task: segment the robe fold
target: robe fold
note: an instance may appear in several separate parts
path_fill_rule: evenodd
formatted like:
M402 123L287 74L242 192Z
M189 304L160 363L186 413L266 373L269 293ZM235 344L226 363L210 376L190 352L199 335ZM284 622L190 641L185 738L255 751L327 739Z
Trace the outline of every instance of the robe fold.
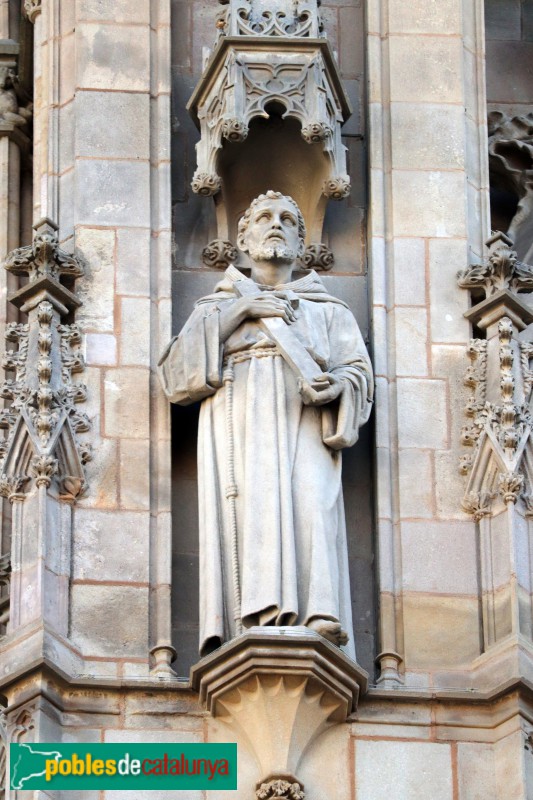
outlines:
M219 313L224 304L238 299L232 285L245 277L234 267L230 267L213 294L200 300L178 337L172 340L160 360L160 378L170 402L186 404L201 400L198 446L200 565L200 654L205 654L235 635L235 578L232 562L232 537L228 495L235 496L241 613L244 628L256 625L305 625L317 618L338 621L351 638L344 651L355 659L341 473L341 449L355 444L360 426L369 418L372 395L372 372L364 342L352 313L343 302L329 295L314 271L301 279L274 288L297 296L296 321L289 326L292 334L302 342L321 369L342 379L342 391L338 399L321 407L304 406L298 387L298 379L258 320L246 320L224 343L219 340Z

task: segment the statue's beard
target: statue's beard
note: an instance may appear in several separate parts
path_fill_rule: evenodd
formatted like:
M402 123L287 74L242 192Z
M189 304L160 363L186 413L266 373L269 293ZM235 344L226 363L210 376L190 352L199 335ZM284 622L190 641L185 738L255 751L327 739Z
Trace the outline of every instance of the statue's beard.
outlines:
M249 254L253 261L278 261L281 263L292 263L297 259L298 255L297 251L280 242L273 244L261 243L255 246L249 247Z

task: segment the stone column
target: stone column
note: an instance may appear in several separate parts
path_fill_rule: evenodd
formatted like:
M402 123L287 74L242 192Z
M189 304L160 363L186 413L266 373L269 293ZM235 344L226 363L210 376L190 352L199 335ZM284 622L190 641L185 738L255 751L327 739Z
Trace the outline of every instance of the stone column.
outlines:
M15 90L18 80L19 44L11 38L8 2L0 6L0 94L4 111L0 115L0 260L4 259L8 253L20 244L21 213L21 161L29 154L28 122L31 112L28 108L19 108L19 100ZM18 278L0 269L0 342L4 341L6 325L19 319L17 311L8 301L8 296L18 288ZM9 562L11 520L9 504L3 501L2 522L0 533L0 554ZM5 590L0 592L4 606L6 602Z
M475 528L460 511L461 481L457 471L460 419L464 391L460 383L462 358L470 330L463 316L468 300L455 288L455 273L472 259L480 259L488 225L488 209L483 68L483 1L445 0L428 11L426 3L383 0L367 3L370 130L370 237L376 379L378 547L381 619L381 683L392 686L402 680L417 686L429 686L442 678L449 685L447 671L477 656L478 627Z
M12 503L10 565L10 610L4 666L6 676L20 668L20 658L37 661L52 649L59 660L61 651L67 662L72 655L66 642L69 632L69 591L72 525L71 505L85 488L83 464L90 458L89 448L76 437L90 428L89 420L77 405L85 400L85 386L72 377L83 369L83 359L79 351L81 336L76 324L65 324L65 317L80 305L78 298L59 281L61 277L77 278L82 271L77 261L58 247L55 227L47 220L37 226L34 244L9 253L4 267L13 275L28 275L28 282L10 297L10 301L27 316L27 323L10 323L6 337L16 348L7 352L2 363L8 375L1 388L1 395L12 403L0 414L0 424L7 434L1 444L0 494ZM24 648L18 648L21 633L24 637Z
M73 71L69 78L71 135L59 154L66 160L60 180L59 219L63 237L74 233L75 247L87 268L79 289L84 304L78 316L86 338L89 413L92 418L95 457L88 468L87 479L91 489L76 508L72 597L72 639L91 663L91 669L117 675L144 675L153 666L168 677L173 653L170 640L170 414L155 372L160 353L170 337L171 220L170 215L170 68L169 64L170 2L111 0L97 3L81 0L68 12L70 33L64 32L65 56ZM113 615L113 627L102 630L101 619L110 607L124 610ZM62 126L67 107L63 105L59 119ZM149 662L149 650L154 649L154 662Z
M522 300L522 291L533 289L533 267L519 262L508 237L498 232L488 241L489 251L484 263L471 267L460 274L459 285L486 296L482 301L474 303L467 316L480 334L469 343L468 354L470 361L465 380L471 394L465 408L466 422L462 432L463 443L467 446L462 459L462 471L468 477L463 506L479 525L481 580L483 653L475 664L480 680L488 681L530 679L533 675L533 627L532 623L533 557L531 550L531 518L533 514L533 445L531 437L532 422L530 408L533 374L531 367L533 348L528 328L533 321L533 312Z

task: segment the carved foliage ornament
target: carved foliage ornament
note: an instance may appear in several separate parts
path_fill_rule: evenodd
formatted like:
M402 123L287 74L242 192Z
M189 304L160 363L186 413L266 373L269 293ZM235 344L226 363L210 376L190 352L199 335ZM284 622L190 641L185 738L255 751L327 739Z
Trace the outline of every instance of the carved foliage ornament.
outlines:
M202 252L203 263L207 266L214 269L222 269L224 270L237 260L238 256L237 248L233 245L231 241L219 239L214 239L204 249Z
M512 249L512 242L510 238L499 232L488 240L489 252L488 258L484 263L471 266L458 274L458 282L460 287L468 289L483 288L487 298L503 288L515 292L533 289L533 268L518 261L516 253Z
M305 800L305 795L302 788L298 782L292 782L281 779L274 779L274 780L261 784L260 788L256 791L257 800Z
M526 441L529 437L533 421L530 412L531 383L521 382L522 387L529 387L522 403L518 402L515 374L523 362L522 357L517 363L511 343L513 336L513 325L507 317L503 317L498 324L500 387L500 403L486 401L487 379L487 341L476 339L472 340L468 349L471 364L465 375L465 385L471 389L471 395L466 406L466 413L470 420L462 429L462 444L471 449L471 453L463 455L461 461L461 472L466 475L471 474L471 481L463 502L464 509L478 519L490 513L491 501L499 495L505 502L516 503L525 485L525 480L521 461ZM479 473L480 464L488 461L486 451L489 446L495 453L496 460L484 475ZM473 489L472 476L478 488Z
M533 452L531 438L533 423L530 406L532 397L533 377L531 366L533 355L533 344L516 338L512 321L505 313L505 295L495 299L495 320L500 315L497 327L497 335L486 340L472 339L467 351L470 362L464 381L471 393L464 410L469 422L462 428L462 443L469 449L461 458L461 472L469 478L462 506L478 520L491 514L493 502L497 497L504 503L517 503L520 497L524 499L528 513L533 507L529 500L532 496L533 464ZM487 263L459 274L459 284L464 287L483 287L488 298L501 289L516 293L522 288L529 286L533 273L531 268L518 262L507 238L499 233L488 241L489 253ZM499 378L497 383L488 381L489 370Z
M324 243L311 243L306 249L302 257L302 261L305 267L309 269L313 269L321 271L329 271L334 266L334 254Z
M79 262L71 255L62 250L59 246L56 227L45 221L37 230L33 244L13 250L7 257L4 265L6 270L16 275L27 275L31 283L42 277L50 277L58 280L64 276L79 277L83 276L83 269Z
M18 349L6 351L2 364L9 376L0 387L0 395L11 404L0 412L0 428L5 429L5 438L0 441L0 494L12 500L22 496L27 482L34 478L37 486L50 486L53 477L61 472L61 480L70 479L83 482L82 466L90 459L90 447L77 439L77 434L90 430L88 416L77 408L86 398L86 386L75 381L75 375L84 369L84 363L80 351L81 335L77 324L63 325L60 318L69 311L63 304L70 298L77 303L76 297L62 287L58 279L65 275L77 277L83 274L83 269L76 259L59 248L56 229L47 221L39 224L33 245L13 251L6 259L5 266L8 271L29 276L30 283L22 289L28 315L28 323L11 323L6 326L6 341ZM35 298L31 297L35 286Z
M34 23L37 16L42 10L42 0L24 0L23 8L26 15L30 22Z

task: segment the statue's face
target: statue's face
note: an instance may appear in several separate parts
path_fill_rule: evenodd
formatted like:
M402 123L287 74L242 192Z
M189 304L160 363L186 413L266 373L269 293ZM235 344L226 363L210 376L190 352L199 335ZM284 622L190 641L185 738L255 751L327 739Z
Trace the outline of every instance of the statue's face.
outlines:
M277 260L283 263L292 263L300 255L301 243L299 236L297 212L293 205L285 199L266 199L254 208L248 227L244 235L244 246L254 261Z

